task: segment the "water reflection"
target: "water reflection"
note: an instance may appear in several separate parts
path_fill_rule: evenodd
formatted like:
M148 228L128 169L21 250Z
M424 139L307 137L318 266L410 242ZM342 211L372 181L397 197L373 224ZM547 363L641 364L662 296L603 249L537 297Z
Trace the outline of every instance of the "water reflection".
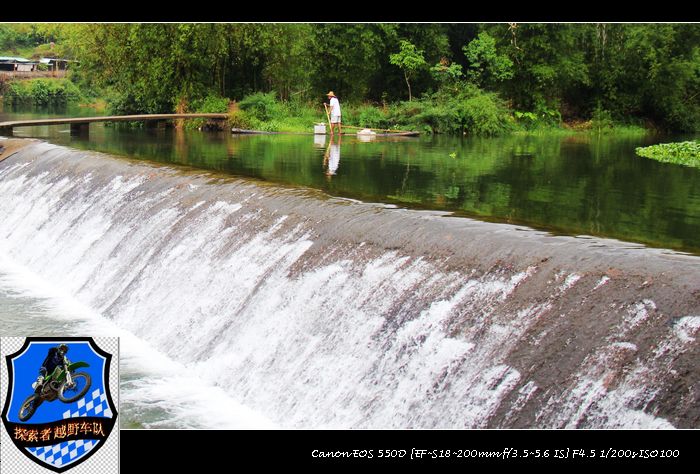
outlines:
M641 158L635 155L635 147L661 142L689 140L697 137L561 135L525 136L514 135L491 139L450 137L376 137L369 143L354 135L342 136L343 169L339 169L341 142L337 136L330 141L327 135L233 135L224 132L210 133L191 131L138 129L92 124L89 137L74 137L59 127L20 128L22 136L46 137L50 142L135 158L188 166L261 179L272 182L320 189L332 195L374 202L392 203L403 207L440 210L486 220L520 224L568 235L595 235L700 253L700 170Z
M328 179L335 175L339 165L340 159L340 147L342 134L337 136L331 135L331 139L325 154L324 155L324 160L323 164L325 169L325 173Z
M368 142L372 141L376 138L377 134L373 131L369 129L364 129L357 132L357 137L359 141L364 142Z
M325 146L326 139L326 135L324 134L315 134L314 137L314 146L318 148L324 148Z

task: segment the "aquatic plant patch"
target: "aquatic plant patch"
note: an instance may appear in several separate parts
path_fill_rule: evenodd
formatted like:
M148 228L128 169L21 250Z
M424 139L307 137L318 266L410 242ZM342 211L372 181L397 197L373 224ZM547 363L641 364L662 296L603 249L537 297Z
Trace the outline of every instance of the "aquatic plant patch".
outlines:
M700 143L696 141L686 141L684 142L660 144L644 147L640 147L636 148L637 155L647 158L653 159L658 161L696 167L700 167Z

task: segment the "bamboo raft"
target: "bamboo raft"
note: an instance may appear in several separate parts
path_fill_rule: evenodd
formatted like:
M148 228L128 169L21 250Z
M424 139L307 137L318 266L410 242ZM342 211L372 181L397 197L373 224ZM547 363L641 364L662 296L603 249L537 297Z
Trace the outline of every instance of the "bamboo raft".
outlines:
M405 137L419 136L421 132L415 131L407 131L384 129L372 129L368 128L342 125L342 128L349 128L361 130L369 130L377 132L370 135L366 135L364 136L373 137L378 136L382 137L391 136L407 136ZM231 131L234 134L273 134L296 135L315 135L314 133L306 132L275 132L269 131L249 130L237 128L232 128ZM356 133L341 133L345 136L352 135L359 135Z

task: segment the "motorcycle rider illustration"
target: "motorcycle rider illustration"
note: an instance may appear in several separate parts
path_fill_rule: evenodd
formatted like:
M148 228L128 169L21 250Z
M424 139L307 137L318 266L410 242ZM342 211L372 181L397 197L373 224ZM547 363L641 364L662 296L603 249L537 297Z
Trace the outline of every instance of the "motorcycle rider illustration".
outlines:
M77 372L78 369L89 367L86 361L72 362L65 356L69 348L64 342L50 348L39 370L40 375L32 385L33 393L24 400L20 407L18 417L20 421L24 422L28 421L43 402L51 402L57 399L64 403L72 403L85 396L91 386L91 375L86 372Z
M68 351L68 346L62 343L55 347L51 347L39 370L40 374L36 381L32 385L36 393L39 394L43 386L43 382L47 375L53 373L56 367L62 367L70 365L70 362L65 355Z

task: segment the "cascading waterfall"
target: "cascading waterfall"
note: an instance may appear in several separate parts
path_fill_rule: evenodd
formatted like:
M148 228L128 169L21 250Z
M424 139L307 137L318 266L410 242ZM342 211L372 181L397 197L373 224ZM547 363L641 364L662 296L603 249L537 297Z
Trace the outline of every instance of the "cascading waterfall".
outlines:
M0 253L27 268L109 320L225 390L233 399L287 428L700 427L699 387L700 259L604 239L556 237L523 228L331 198L319 192L151 165L34 141L0 164Z

